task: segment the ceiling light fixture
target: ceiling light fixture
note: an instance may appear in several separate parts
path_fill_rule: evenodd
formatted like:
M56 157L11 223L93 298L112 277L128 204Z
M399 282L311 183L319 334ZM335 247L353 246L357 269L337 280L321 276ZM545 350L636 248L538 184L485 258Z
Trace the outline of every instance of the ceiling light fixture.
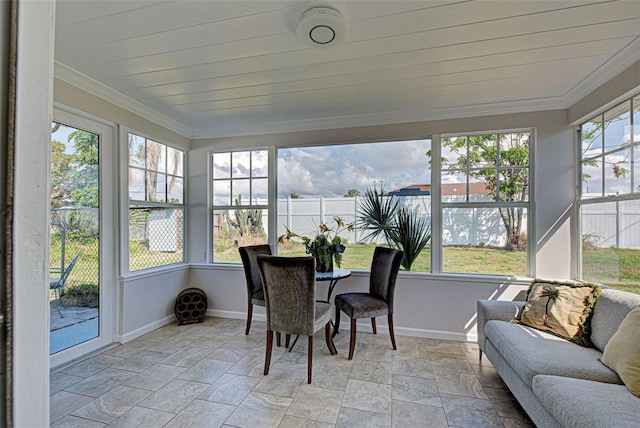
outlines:
M336 46L341 43L346 39L347 31L347 22L343 15L339 12L333 9L325 7L316 7L309 10L303 14L297 27L297 36L307 45L312 47L325 48Z

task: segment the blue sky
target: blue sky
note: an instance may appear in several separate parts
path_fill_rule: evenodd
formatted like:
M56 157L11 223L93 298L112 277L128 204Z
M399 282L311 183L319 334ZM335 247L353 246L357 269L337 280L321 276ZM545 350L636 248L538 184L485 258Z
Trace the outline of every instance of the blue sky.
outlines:
M323 196L328 197L343 197L349 189L356 189L363 193L366 189L374 186L379 187L382 182L386 191L412 184L430 184L430 169L426 153L430 148L430 140L412 140L410 141L354 144L348 145L280 149L278 153L278 197L285 197L293 192L303 197Z

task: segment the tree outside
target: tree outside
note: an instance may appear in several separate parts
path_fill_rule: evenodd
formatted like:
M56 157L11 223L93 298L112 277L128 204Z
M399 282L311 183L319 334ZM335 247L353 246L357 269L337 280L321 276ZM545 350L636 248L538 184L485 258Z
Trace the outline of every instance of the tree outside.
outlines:
M529 133L515 133L513 134L501 134L479 135L446 138L442 139L442 169L443 173L459 174L468 175L469 182L480 182L484 184L492 200L498 202L527 202L529 195ZM526 234L523 230L525 208L512 206L498 208L506 233L505 250L526 250ZM431 150L426 155L431 157Z

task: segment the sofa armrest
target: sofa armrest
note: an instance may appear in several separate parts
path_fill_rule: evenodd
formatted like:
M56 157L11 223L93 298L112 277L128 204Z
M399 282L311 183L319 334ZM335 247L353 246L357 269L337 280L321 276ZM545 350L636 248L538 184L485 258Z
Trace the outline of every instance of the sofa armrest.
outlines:
M499 320L509 322L517 316L524 307L526 302L520 301L508 301L486 300L477 300L477 336L478 344L482 352L485 352L485 347L486 337L484 333L484 327L487 321L494 320Z

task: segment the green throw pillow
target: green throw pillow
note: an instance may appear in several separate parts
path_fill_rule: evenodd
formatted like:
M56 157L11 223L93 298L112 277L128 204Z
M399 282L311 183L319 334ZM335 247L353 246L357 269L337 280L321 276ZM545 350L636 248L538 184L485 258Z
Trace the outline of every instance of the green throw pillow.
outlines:
M513 321L559 336L582 346L588 347L592 346L590 339L590 321L594 305L601 292L600 286L596 284L573 282L561 282L536 279L532 282L527 295L527 302L519 318Z
M640 397L640 308L636 308L629 313L622 322L616 332L611 338L605 347L601 362L617 373L623 382L634 395Z

